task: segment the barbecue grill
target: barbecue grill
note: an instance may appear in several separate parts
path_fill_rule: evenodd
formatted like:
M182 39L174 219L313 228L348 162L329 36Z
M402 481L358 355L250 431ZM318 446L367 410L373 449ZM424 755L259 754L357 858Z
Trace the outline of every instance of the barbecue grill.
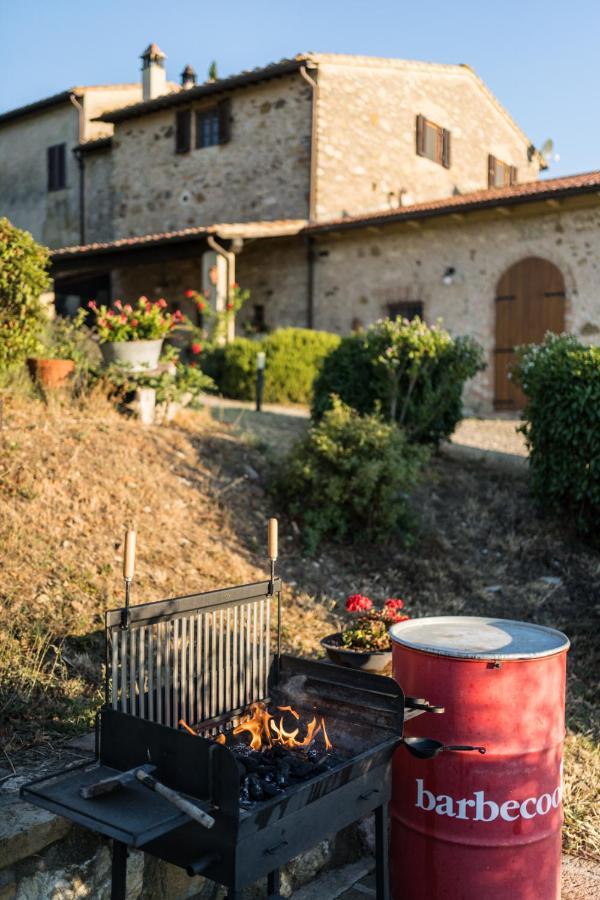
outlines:
M391 756L402 739L404 721L425 711L441 712L426 701L406 697L393 679L281 654L282 583L273 570L276 550L270 541L271 573L270 580L134 606L129 605L106 613L106 700L97 717L95 760L51 774L23 786L21 797L112 839L112 900L125 900L127 847L134 847L227 887L229 900L236 900L244 887L266 877L268 898L279 898L279 870L282 864L362 817L375 813L377 899L388 899L388 814ZM317 738L299 754L280 746L269 749L257 774L247 773L244 738L234 739L257 708L293 708L293 715L322 723L320 741L328 734L334 749L317 748Z

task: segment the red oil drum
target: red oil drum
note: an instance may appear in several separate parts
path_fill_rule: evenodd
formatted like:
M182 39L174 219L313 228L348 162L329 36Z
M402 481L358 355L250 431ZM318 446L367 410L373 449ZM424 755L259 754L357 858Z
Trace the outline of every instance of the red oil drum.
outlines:
M393 768L391 865L393 900L557 900L560 896L562 753L565 729L564 716L566 654L570 643L564 634L549 628L509 620L473 617L439 617L408 620L393 626L393 675L407 696L425 698L432 705L445 707L444 714L424 714L405 723L405 736L424 736L448 745L484 746L486 753L446 750L429 759L416 758L404 744L395 753Z

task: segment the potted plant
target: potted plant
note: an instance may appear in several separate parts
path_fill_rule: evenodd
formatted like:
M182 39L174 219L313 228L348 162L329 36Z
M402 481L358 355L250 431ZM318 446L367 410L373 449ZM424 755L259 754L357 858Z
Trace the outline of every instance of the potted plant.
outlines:
M343 631L332 634L322 639L321 643L330 659L337 664L370 672L383 673L391 664L392 652L389 630L392 625L410 617L400 612L404 607L404 602L397 598L388 598L380 609L376 609L371 598L355 593L347 598L346 609L355 616L354 621Z
M45 389L56 389L64 386L73 376L78 365L82 363L85 356L85 346L86 336L82 329L86 316L85 310L79 310L74 318L58 317L47 323L38 344L38 356L27 358L27 364L32 380Z
M106 365L115 364L128 367L132 371L152 370L158 366L164 338L177 325L185 321L180 311L166 312L167 302L162 298L153 303L142 295L133 305L116 299L113 310L104 305L98 307L94 300L90 301L88 306L95 318L95 329L98 336L103 359Z

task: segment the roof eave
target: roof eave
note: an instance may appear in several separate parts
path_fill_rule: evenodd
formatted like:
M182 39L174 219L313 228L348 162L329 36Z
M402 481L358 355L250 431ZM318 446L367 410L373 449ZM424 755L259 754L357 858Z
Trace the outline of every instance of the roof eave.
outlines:
M309 225L303 230L310 234L326 233L380 226L430 218L437 218L459 214L466 214L495 208L530 204L552 199L559 200L570 197L595 193L600 195L600 183L580 186L564 188L506 197L496 197L480 201L418 210L407 209L404 213L374 215L358 219L339 220L327 223Z
M294 59L260 69L206 83L174 93L162 95L154 99L112 111L108 111L97 117L94 121L110 122L114 124L129 119L151 114L166 108L188 104L192 101L205 97L229 92L233 90L295 73L308 61L308 57L299 57Z

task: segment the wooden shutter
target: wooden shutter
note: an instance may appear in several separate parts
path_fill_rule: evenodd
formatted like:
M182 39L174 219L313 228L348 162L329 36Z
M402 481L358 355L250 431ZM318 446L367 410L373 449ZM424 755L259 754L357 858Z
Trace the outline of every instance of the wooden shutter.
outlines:
M425 118L419 114L416 118L416 151L419 156L424 156L425 150Z
M190 151L191 147L191 110L187 109L176 112L175 149L175 153L186 153Z
M513 166L510 166L509 173L509 181L510 185L514 185L517 184L517 177L518 175L517 168Z
M54 174L54 162L55 158L54 147L47 147L47 176L48 174L47 187L48 191L54 190L55 177Z
M442 165L446 168L450 168L451 161L450 148L450 131L443 129L442 132Z
M488 187L492 188L495 186L496 166L496 158L492 154L488 154Z
M66 159L65 144L56 145L56 160L57 182L56 186L58 190L66 186Z
M229 97L219 102L217 109L218 110L219 126L219 143L222 144L227 143L231 138L231 103Z
M66 184L66 144L61 144L52 146L47 148L47 185L48 191L54 191L64 188Z

